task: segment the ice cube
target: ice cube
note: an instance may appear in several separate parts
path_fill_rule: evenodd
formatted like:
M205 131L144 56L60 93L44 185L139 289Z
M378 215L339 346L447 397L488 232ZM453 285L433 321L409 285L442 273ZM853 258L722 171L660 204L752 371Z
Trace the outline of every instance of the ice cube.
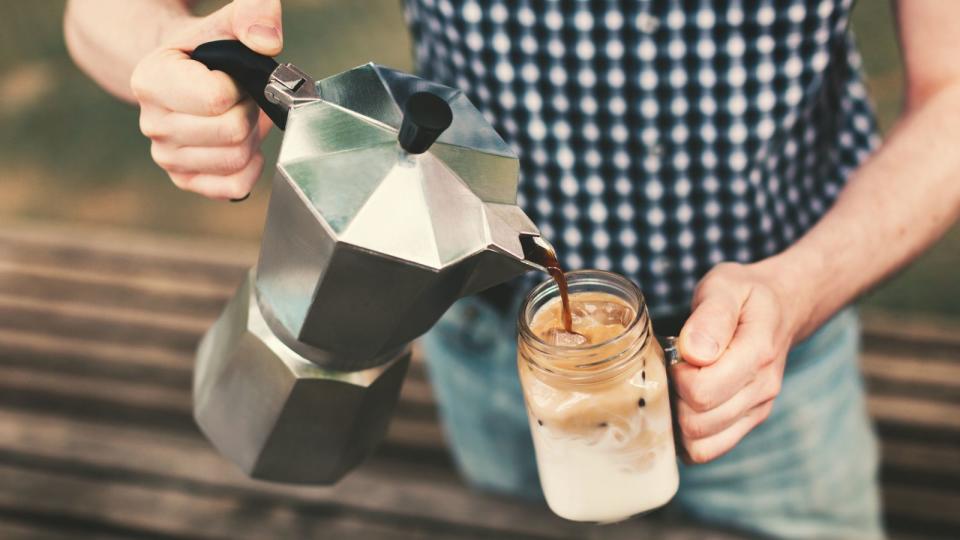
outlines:
M597 324L604 325L620 325L625 327L629 325L633 318L633 310L627 306L617 302L600 301L598 302L582 302L580 306L583 313Z
M593 324L593 320L582 304L571 302L571 314L573 326L577 327L586 325Z
M552 345L568 347L574 347L583 345L589 343L589 339L585 336L576 332L570 333L561 328L550 328L543 336L545 341Z

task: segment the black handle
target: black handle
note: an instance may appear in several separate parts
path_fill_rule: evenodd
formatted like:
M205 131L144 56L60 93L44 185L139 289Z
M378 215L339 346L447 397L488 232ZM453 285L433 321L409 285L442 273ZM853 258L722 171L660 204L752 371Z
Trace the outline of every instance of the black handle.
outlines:
M400 146L411 154L419 154L424 152L433 144L443 131L448 128L452 121L452 112L448 103L442 98L430 92L418 92L410 95L404 106L404 114L398 137Z
M270 76L279 64L273 59L253 51L237 40L220 40L205 43L198 46L191 55L192 59L202 63L210 69L223 71L235 80L239 86L251 96L278 128L284 129L287 118L287 111L280 106L270 102L265 98L264 91Z

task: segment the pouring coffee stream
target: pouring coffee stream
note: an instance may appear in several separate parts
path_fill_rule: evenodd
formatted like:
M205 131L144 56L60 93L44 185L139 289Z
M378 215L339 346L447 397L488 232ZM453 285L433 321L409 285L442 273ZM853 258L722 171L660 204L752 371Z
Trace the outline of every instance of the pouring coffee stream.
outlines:
M570 334L581 335L573 330L573 323L569 297L569 291L565 273L559 263L555 248L547 241L540 236L523 236L521 242L525 255L528 260L544 267L557 284L562 304L562 319L564 330Z

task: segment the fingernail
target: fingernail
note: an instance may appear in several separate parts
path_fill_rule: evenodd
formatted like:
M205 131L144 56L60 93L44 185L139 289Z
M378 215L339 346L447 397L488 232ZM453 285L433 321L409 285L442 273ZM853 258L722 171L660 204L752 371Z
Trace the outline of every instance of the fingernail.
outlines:
M249 27L247 35L252 42L259 47L266 49L274 49L280 47L281 43L281 38L278 28L257 24Z
M719 346L717 342L707 334L697 331L693 331L688 337L689 346L691 350L689 352L698 357L705 360L715 358L719 350Z

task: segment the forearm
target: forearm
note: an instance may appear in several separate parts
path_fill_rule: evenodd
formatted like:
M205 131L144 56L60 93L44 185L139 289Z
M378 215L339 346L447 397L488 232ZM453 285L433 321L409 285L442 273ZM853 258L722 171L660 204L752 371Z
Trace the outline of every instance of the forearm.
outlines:
M140 59L159 45L165 32L190 16L189 7L191 0L69 0L64 19L64 31L67 47L76 64L104 89L122 99L132 102L134 98L129 86L129 80L135 66Z
M909 262L944 233L960 216L960 86L960 82L943 87L905 114L880 150L858 169L827 214L795 244L784 252L756 265L777 276L785 290L796 299L798 316L793 323L797 341L808 335L840 308Z

